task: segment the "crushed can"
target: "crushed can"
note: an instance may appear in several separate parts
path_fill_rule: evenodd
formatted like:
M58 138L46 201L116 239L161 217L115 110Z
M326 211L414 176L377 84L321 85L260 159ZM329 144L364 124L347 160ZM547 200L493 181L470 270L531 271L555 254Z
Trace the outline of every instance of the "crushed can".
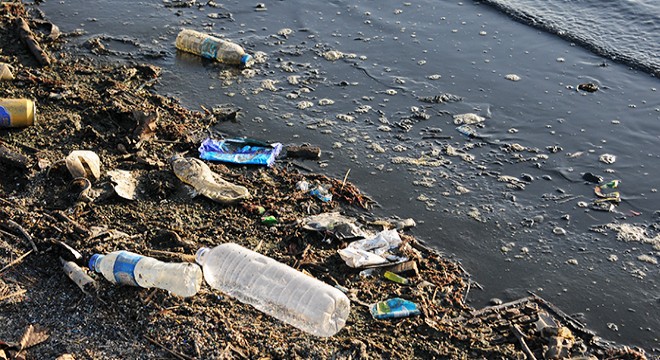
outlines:
M26 99L0 99L0 128L21 127L25 127L33 125L35 123L36 111L36 105L32 100Z

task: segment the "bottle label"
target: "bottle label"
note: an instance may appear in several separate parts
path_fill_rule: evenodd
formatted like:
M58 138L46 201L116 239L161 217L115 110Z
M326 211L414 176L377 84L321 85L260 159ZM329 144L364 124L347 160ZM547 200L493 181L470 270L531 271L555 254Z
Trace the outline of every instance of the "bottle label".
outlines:
M123 251L118 254L113 268L113 272L116 282L120 284L135 286L139 286L135 279L134 271L136 265L144 256L128 252Z
M218 45L216 41L214 39L210 38L206 38L203 42L200 48L201 52L201 56L211 59L215 59L217 55L218 51Z
M0 127L9 127L11 123L9 111L4 107L0 105Z

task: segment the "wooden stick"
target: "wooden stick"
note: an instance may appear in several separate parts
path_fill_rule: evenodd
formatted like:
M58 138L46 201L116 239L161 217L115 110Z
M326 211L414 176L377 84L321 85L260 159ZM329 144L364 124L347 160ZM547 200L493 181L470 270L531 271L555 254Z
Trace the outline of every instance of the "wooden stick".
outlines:
M512 326L511 324L511 329L514 334L520 343L523 350L526 354L527 355L529 360L537 360L533 353L528 346L525 341L525 336L522 332L518 325L514 324Z
M349 168L346 173L343 179L342 184L340 189L340 193L342 191L344 187L348 177L351 169Z
M28 241L31 245L34 251L38 252L36 245L33 240L32 237L21 225L10 219L9 219L5 221L9 226L15 229L21 233Z
M2 301L15 296L19 296L27 292L27 290L23 289L4 296L0 296L0 301Z
M18 27L19 36L29 49L32 53L41 66L45 66L50 65L51 61L47 53L41 48L29 26L27 22L22 18L18 17L16 21L17 29Z
M19 263L26 257L34 251L35 250L29 250L29 251L22 255L5 266L1 269L0 270L0 274L1 274L6 270L15 265Z
M174 356L179 359L184 360L192 360L194 359L183 354L170 349L159 343L155 340L145 335L143 337L155 345L166 351Z

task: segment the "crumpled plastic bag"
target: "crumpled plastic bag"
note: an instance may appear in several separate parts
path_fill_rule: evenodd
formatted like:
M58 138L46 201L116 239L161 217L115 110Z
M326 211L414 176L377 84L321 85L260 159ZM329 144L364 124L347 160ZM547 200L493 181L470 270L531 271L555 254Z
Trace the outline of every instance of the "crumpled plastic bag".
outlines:
M388 255L389 251L399 247L402 242L397 230L385 230L378 233L374 238L365 239L352 242L345 248L337 251L348 266L355 268L359 268L371 265L376 265L388 263Z
M302 220L302 224L304 229L312 231L324 232L326 231L331 233L340 240L362 237L366 236L365 232L354 223L354 219L342 215L338 212L332 212L328 213L324 213L307 217Z
M282 149L282 143L277 143L269 144L254 140L244 139L236 139L216 140L208 138L202 142L199 148L200 158L206 160L226 162L238 164L248 164L272 166Z

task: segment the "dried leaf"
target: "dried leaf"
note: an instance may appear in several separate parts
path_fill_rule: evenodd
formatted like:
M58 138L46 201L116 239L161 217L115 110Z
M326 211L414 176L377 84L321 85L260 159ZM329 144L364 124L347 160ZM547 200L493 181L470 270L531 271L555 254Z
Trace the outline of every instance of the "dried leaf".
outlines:
M38 325L34 327L31 323L26 329L22 338L20 342L20 350L26 349L43 342L47 340L49 336L46 329L40 328Z
M150 139L154 136L157 125L159 119L159 115L157 111L154 113L150 113L139 111L134 111L133 116L138 124L134 131L134 137L141 141L146 141Z
M137 185L137 181L134 177L130 171L122 170L113 170L107 172L114 184L114 189L117 195L125 199L131 200L135 200L137 195L136 190Z
M67 168L74 178L83 177L88 178L91 176L97 180L100 178L100 160L98 156L95 152L87 150L77 150L71 152L66 158L65 160Z

